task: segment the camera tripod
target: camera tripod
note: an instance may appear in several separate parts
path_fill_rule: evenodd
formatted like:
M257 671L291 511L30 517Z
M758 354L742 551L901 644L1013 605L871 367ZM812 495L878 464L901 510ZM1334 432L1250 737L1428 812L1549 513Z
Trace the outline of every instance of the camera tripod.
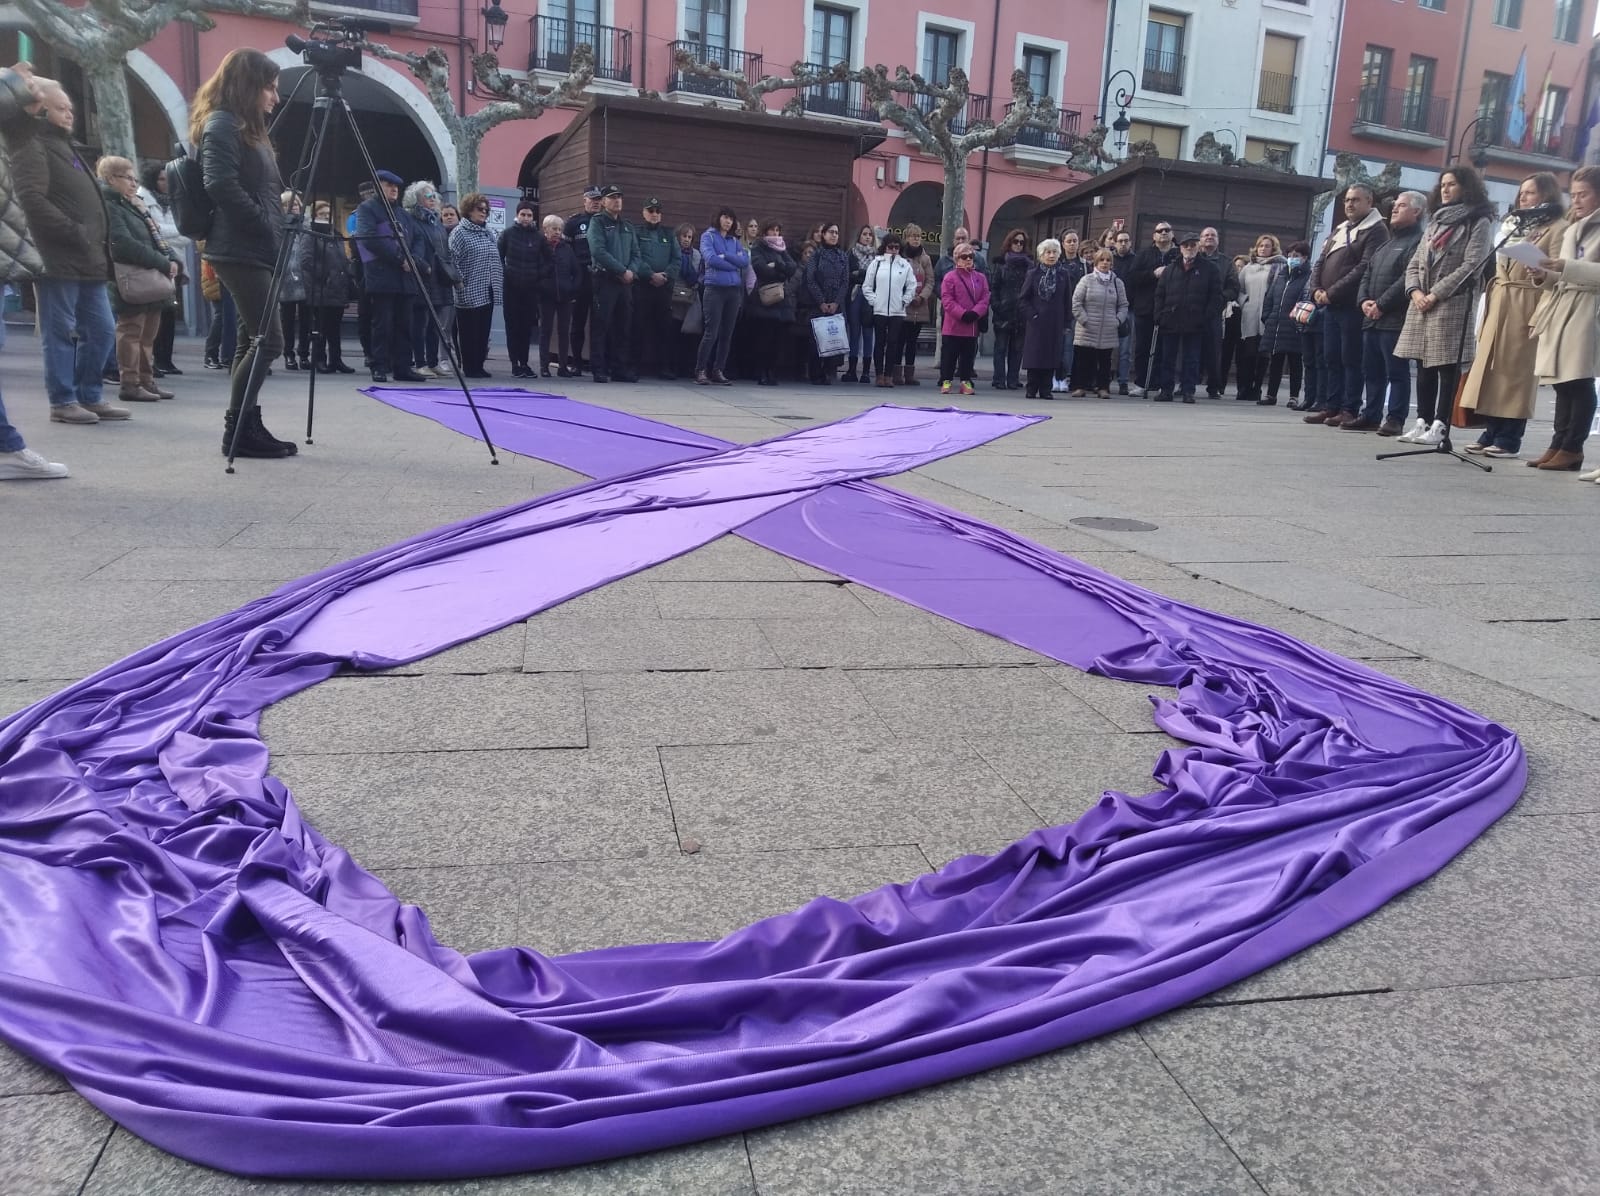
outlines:
M306 227L306 214L315 208L314 190L324 154L337 131L334 117L340 112L360 154L360 159L393 231L402 227L396 203L390 201L377 177L377 169L343 91L342 78L350 59L357 55L353 48L341 50L334 41L303 40L292 36L286 40L292 49L302 50L319 81L296 167L289 177L289 189L301 199L301 212L286 219L273 270L263 318L256 332L257 344L263 344L278 307L279 296L290 265L290 255L296 252L302 237L339 239L337 232L319 233ZM486 445L492 465L499 465L497 454L451 341L429 296L425 276L404 236L394 231L395 240L444 352ZM229 440L226 473L234 474L237 448L268 364L264 354L251 352L246 396ZM313 435L317 370L313 367L309 373L305 444L314 444ZM313 335L320 349L321 336L314 329Z

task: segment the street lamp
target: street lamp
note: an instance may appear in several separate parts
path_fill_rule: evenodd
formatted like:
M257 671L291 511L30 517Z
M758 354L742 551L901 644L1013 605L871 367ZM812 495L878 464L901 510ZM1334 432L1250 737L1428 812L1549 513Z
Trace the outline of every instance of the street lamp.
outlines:
M1467 160L1466 148L1468 141L1468 137L1481 122L1482 117L1474 119L1464 128L1456 150L1455 161ZM1489 158L1486 148L1487 142L1474 140L1470 161L1477 168L1481 170L1487 166Z
M1115 94L1115 101L1119 108L1118 117L1109 125L1116 133L1116 148L1119 154L1126 148L1126 134L1132 126L1126 111L1134 98L1137 81L1131 70L1121 69L1108 76L1103 86L1100 110L1094 119L1097 125L1107 124L1105 115L1109 106L1108 101L1113 83L1121 76L1126 75L1129 81L1127 86L1119 86Z
M496 53L503 47L509 16L503 9L500 0L492 0L480 11L484 22L486 47L489 52Z

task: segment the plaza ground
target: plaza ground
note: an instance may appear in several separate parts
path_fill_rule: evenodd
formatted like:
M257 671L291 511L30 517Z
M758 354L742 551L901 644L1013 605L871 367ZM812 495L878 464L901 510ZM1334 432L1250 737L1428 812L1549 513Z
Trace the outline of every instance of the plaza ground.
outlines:
M1048 412L1052 421L889 481L1173 597L1277 628L1461 703L1516 730L1530 757L1529 787L1516 808L1442 873L1335 938L1202 1002L1094 1042L891 1100L655 1154L567 1171L440 1185L251 1182L186 1164L117 1129L51 1074L0 1048L0 1187L11 1196L266 1193L720 1194L1223 1193L1576 1193L1600 1191L1600 905L1592 881L1600 847L1600 487L1498 461L1490 475L1441 457L1376 464L1386 441L1304 425L1294 413L1224 400L1184 408L1126 399L1029 403L983 385L965 407ZM626 942L712 938L822 894L853 895L1079 815L1107 788L1144 792L1166 737L1152 726L1146 688L1093 678L731 537L393 674L340 677L279 704L263 720L275 767L317 827L429 915L440 939L466 952L515 943L554 953ZM0 710L11 711L142 647L242 604L291 579L435 526L581 481L565 469L508 455L493 469L479 444L358 395L354 380L319 381L316 444L291 461L246 462L229 478L218 451L225 379L200 368L198 343L180 343L176 401L136 406L133 422L84 428L48 424L36 342L16 334L0 359L7 406L33 447L73 468L66 482L0 483L5 633L0 639ZM578 380L572 396L738 441L761 440L882 402L944 406L934 389L600 386ZM284 438L303 420L305 376L279 369L262 395L267 425ZM1528 447L1548 442L1550 393L1544 391ZM1126 532L1074 522L1109 517L1155 525Z

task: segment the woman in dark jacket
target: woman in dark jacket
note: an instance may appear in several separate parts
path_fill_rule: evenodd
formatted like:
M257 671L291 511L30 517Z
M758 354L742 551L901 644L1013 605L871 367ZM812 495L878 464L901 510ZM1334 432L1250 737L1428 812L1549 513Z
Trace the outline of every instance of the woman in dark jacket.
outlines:
M532 203L525 201L519 203L513 223L500 234L498 245L504 272L504 319L512 377L527 378L535 376L529 362L534 324L539 316L539 252L544 239L534 221L535 212Z
M138 183L132 162L119 156L102 157L97 165L108 223L110 254L114 264L153 269L175 279L179 270L177 257L161 239L152 218L137 197ZM175 398L173 392L160 389L154 377L153 351L163 311L174 303L175 298L135 305L122 298L114 279L108 286L116 327L115 342L120 384L119 398L125 401L152 401Z
M863 294L862 287L867 271L877 254L878 238L871 224L862 226L853 245L849 247L851 270L851 289L847 307L847 329L850 340L849 365L844 377L845 382L871 384L875 328L872 307ZM857 368L858 356L862 367L858 375Z
M1025 398L1046 399L1053 390L1052 378L1061 361L1076 280L1061 258L1061 242L1052 237L1041 242L1037 249L1037 263L1028 270L1018 301L1017 312L1024 331L1021 367L1027 371Z
M1266 379L1265 393L1257 405L1276 405L1278 390L1287 361L1290 392L1289 408L1298 410L1302 381L1303 326L1291 316L1295 305L1306 299L1311 248L1307 241L1299 241L1288 246L1286 263L1274 267L1268 281L1262 308L1262 330L1256 377Z
M308 312L313 331L312 356L304 363L316 372L350 374L356 371L342 360L342 319L353 290L350 274L350 263L345 238L334 229L330 202L315 201L309 235L303 237L300 246L300 270L306 286Z
M804 285L810 306L818 316L842 315L849 298L851 288L852 260L848 251L840 246L840 228L835 222L823 225L821 244L806 265ZM809 376L813 385L833 385L841 359L836 355L823 360L817 353L815 340L808 326L804 331L807 339Z
M780 222L770 219L761 228L759 237L750 249L751 266L755 275L755 287L746 301L747 335L750 339L751 360L756 363L758 385L777 386L774 368L784 330L794 326L795 304L785 285L798 269L795 259L788 253ZM777 287L768 295L779 296L775 302L763 302L763 292L770 287Z
M255 401L272 361L283 353L284 341L279 313L268 306L273 269L283 231L279 197L283 189L275 154L267 134L267 116L277 105L278 66L259 50L243 48L230 51L212 77L200 88L191 107L190 136L197 147L206 191L213 207L213 222L204 255L237 306L241 333L236 349L229 405L225 414L223 451L250 457L287 457L297 452L297 446L269 435ZM248 400L249 414L241 417Z
M568 349L574 302L582 285L581 267L573 246L564 236L564 222L560 216L551 214L542 221L542 234L536 258L536 287L539 305L541 377L551 377L550 365L553 359L558 363L556 377L569 378L578 376L578 371L568 367ZM553 336L556 342L557 355L552 359L551 348Z
M300 250L305 239L301 228L304 212L303 201L295 191L285 190L280 196L280 208L283 214L285 227L292 243L287 256L287 268L281 280L278 301L280 318L283 326L285 347L284 360L285 368L292 371L300 370L300 359L308 354L311 328L306 302L306 290L303 277L299 271Z
M1000 253L991 269L990 290L991 301L990 312L994 335L994 364L992 386L996 389L1019 389L1026 324L1019 314L1018 306L1026 277L1034 261L1028 236L1022 229L1013 229L1006 236Z

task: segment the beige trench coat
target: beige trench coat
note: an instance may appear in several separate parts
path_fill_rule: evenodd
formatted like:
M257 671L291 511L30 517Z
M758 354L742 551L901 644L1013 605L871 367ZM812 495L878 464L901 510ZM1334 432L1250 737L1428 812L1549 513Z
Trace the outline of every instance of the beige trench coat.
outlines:
M1489 220L1485 217L1461 224L1455 236L1431 263L1429 259L1429 244L1439 227L1431 221L1406 271L1407 300L1414 289L1440 296L1440 302L1427 313L1408 306L1404 327L1394 350L1395 357L1418 361L1424 368L1472 362L1476 345L1472 325L1476 312L1479 272L1487 260L1492 245Z
M1527 333L1541 294L1524 264L1498 255L1495 274L1490 283L1483 326L1480 332L1477 353L1462 393L1461 406L1487 417L1526 420L1533 416L1538 383L1535 367L1537 339ZM1559 218L1528 237L1512 238L1508 245L1522 239L1536 245L1547 256L1556 256L1567 224Z
M1535 312L1531 327L1539 339L1535 362L1536 371L1541 380L1554 383L1587 379L1600 375L1600 211L1567 226L1561 244L1560 258L1566 263L1561 274L1546 274L1539 286L1545 292ZM1584 253L1578 257L1580 244Z

